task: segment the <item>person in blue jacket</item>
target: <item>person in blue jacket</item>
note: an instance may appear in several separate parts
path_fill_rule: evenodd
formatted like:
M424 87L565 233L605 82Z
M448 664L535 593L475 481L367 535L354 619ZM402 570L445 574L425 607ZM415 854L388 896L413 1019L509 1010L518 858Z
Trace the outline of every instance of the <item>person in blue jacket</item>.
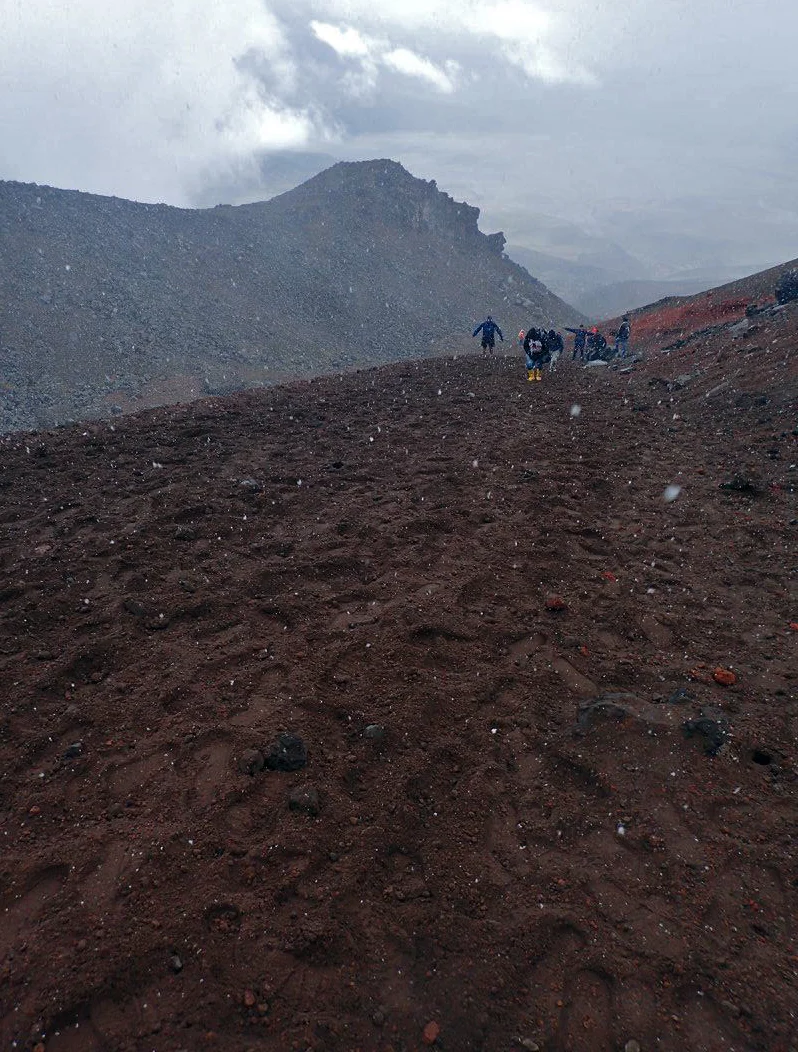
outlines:
M481 330L482 334L481 348L484 354L488 350L493 353L495 346L495 336L497 333L503 343L503 335L500 328L489 314L486 319L473 331L472 338L477 336Z
M584 324L581 324L578 329L574 328L566 327L566 331L574 334L574 345L572 359L573 361L578 357L583 360L585 356L585 350L588 334Z

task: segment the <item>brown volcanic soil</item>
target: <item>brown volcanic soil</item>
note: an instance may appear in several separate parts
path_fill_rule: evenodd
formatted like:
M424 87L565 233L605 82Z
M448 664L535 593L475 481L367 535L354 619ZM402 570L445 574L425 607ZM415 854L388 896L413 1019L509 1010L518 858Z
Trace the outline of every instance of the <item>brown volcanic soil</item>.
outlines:
M789 345L769 343L720 395L705 398L722 351L705 350L698 379L674 388L665 358L631 372L566 367L529 386L518 358L436 360L335 377L106 423L2 439L0 833L4 849L0 866L0 1047L57 1052L216 1050L421 1050L425 1038L444 1050L602 1052L622 1048L785 1052L796 1045L796 757L795 431L795 327ZM265 750L281 731L302 735L308 766L294 773L240 773L251 749ZM681 727L701 715L727 732L715 757ZM289 809L289 792L316 789L319 814ZM735 672L736 686L713 682L717 665ZM605 693L622 694L606 707L579 708ZM550 593L564 597L566 610L546 610ZM662 499L669 484L683 487L672 504Z

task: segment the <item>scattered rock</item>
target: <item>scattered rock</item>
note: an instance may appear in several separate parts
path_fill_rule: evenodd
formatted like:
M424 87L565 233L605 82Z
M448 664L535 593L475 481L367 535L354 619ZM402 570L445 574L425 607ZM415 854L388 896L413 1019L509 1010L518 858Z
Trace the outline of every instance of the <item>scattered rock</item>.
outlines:
M676 704L683 704L689 701L693 700L693 694L686 688L680 687L668 697L666 703L671 705Z
M735 407L739 409L749 409L753 407L759 407L767 405L769 401L768 397L763 394L755 394L747 392L742 392L735 401Z
M766 766L771 765L773 761L773 756L769 751L759 748L755 748L752 752L751 756L752 762L759 765Z
M431 1046L437 1041L440 1034L441 1029L438 1023L434 1021L430 1021L424 1028L422 1037L424 1045Z
M249 749L242 754L238 761L238 768L241 773L253 776L264 769L266 762L264 755L260 750L254 749Z
M250 492L257 493L262 492L264 487L261 483L254 479L250 478L245 478L238 483L240 488Z
M184 966L182 960L179 955L176 954L171 957L169 962L171 970L176 974L178 974L182 971Z
M747 317L742 320L729 326L728 331L732 337L738 337L744 335L752 328L752 324L748 317Z
M288 801L290 810L307 814L313 817L319 816L320 810L320 801L318 792L313 786L299 786L292 789L289 794Z
M370 740L376 741L380 741L384 739L386 735L386 729L383 725L377 724L371 724L366 727L364 731L364 737Z
M130 598L126 598L123 602L123 607L126 611L134 616L144 616L146 612L146 607L140 601Z
M624 1052L642 1052L640 1043L636 1039L631 1039L625 1043L624 1048Z
M749 476L738 473L729 480L720 484L719 487L722 490L748 494L754 496L762 495L763 490L763 486L756 480Z
M65 760L74 759L80 757L84 751L84 744L82 741L78 741L68 746L64 752L62 758Z
M271 770L286 772L291 772L304 768L307 762L307 751L304 743L299 736L289 733L282 733L270 747L265 758L265 764Z
M512 1038L513 1043L522 1049L526 1050L526 1052L540 1052L540 1047L539 1043L530 1038L518 1037Z
M257 1000L255 993L250 989L246 989L243 994L242 1000L245 1007L250 1009L255 1007Z
M547 595L545 602L546 609L551 612L564 612L567 608L567 604L564 598L557 594L551 594Z
M693 374L679 374L674 380L670 382L669 387L670 390L680 390L686 387L693 379Z
M196 540L197 536L196 530L188 525L182 524L177 526L174 536L177 541L186 542Z
M719 666L714 669L712 676L713 680L717 683L724 686L734 686L737 682L737 676L731 671Z
M728 736L728 723L723 717L713 718L703 715L697 718L685 721L682 727L684 733L687 738L697 737L700 741L707 756L716 756L724 744Z
M382 1027L386 1020L386 1016L384 1011L378 1009L378 1010L373 1013L371 1018L375 1026Z

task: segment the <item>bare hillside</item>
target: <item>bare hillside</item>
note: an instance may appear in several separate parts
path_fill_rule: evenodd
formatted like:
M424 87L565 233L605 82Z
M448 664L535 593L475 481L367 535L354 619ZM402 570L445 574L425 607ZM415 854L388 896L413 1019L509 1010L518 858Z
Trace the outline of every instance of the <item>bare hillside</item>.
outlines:
M162 404L313 373L425 355L438 340L467 331L490 310L512 331L522 325L565 322L576 313L503 255L503 234L483 235L478 228L478 209L459 203L389 160L338 164L292 191L265 203L192 211L14 183L0 183L0 340L2 344L0 430L46 425L138 406Z

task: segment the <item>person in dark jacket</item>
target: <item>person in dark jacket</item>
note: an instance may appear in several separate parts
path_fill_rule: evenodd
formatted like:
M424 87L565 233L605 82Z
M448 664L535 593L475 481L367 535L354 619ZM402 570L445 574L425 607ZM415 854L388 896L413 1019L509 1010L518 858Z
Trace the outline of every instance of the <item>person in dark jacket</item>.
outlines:
M585 349L588 333L583 323L577 329L566 327L566 331L574 334L574 348L572 358L573 361L578 357L583 360L585 356Z
M624 316L616 335L615 351L621 359L627 357L631 332L630 322L628 316Z
M477 336L482 331L482 338L481 345L483 353L489 350L492 354L495 347L495 335L497 334L503 343L503 335L500 328L489 314L485 321L478 326L472 334L472 338Z
M595 328L588 337L587 342L588 353L587 354L587 360L592 361L604 358L604 353L607 346L607 341L603 334Z
M545 362L549 360L549 352L546 345L548 333L533 326L524 336L523 346L526 358L527 378L529 382L542 380L542 369Z

